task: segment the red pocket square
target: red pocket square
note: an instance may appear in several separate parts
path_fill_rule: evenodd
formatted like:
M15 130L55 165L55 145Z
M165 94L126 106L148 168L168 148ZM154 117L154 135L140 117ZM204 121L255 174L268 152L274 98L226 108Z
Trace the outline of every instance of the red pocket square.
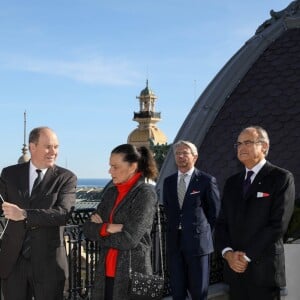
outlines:
M200 193L200 191L194 190L189 194L191 195Z
M262 198L270 196L270 194L265 192L257 192L257 198Z

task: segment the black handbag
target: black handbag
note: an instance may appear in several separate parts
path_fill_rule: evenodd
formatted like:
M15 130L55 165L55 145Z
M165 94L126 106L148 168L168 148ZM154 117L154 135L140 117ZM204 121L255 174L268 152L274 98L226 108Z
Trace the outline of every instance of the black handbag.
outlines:
M162 274L160 275L149 274L145 274L137 272L132 272L131 265L131 252L130 250L129 265L129 276L130 280L129 289L129 295L131 300L158 300L162 299L164 292L164 286L165 282L164 273L163 262L162 247L161 232L160 211L159 204L157 204L157 213L158 227L159 245L159 249L161 266L161 270Z
M164 276L143 274L138 272L132 272L130 280L131 284L130 285L130 299L135 300L158 300L162 299L164 290Z

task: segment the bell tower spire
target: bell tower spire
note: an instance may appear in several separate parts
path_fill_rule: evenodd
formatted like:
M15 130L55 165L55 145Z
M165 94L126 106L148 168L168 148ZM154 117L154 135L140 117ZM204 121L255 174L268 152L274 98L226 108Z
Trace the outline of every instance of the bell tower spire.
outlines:
M24 113L24 141L23 145L22 152L23 155L18 159L18 163L23 163L29 161L30 158L28 154L28 148L26 144L26 110Z
M136 98L139 99L140 112L134 112L133 122L134 121L138 122L138 128L131 132L128 138L128 143L132 144L136 146L150 146L150 140L155 144L165 144L167 141L167 139L163 132L155 124L161 120L161 116L160 112L155 112L155 102L157 97L154 93L149 87L149 83L147 78L146 82L146 86Z

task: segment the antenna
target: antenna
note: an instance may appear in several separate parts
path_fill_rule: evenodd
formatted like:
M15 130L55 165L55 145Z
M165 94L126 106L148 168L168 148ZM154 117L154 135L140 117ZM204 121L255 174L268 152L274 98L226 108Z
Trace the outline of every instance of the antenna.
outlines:
M23 163L29 161L30 158L27 152L28 150L26 143L26 109L24 112L24 136L22 152L24 154L19 158L18 163Z
M26 109L24 112L24 141L23 145L26 146Z

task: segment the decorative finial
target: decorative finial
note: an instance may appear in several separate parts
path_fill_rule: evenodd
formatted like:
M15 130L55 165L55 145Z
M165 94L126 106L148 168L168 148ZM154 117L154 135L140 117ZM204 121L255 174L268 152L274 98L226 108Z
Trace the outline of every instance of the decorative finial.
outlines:
M24 140L23 144L22 153L23 155L19 158L18 163L22 163L27 162L30 158L27 152L28 152L28 148L26 144L26 109L24 112Z
M26 143L26 109L24 112L24 142L23 144L25 147Z

